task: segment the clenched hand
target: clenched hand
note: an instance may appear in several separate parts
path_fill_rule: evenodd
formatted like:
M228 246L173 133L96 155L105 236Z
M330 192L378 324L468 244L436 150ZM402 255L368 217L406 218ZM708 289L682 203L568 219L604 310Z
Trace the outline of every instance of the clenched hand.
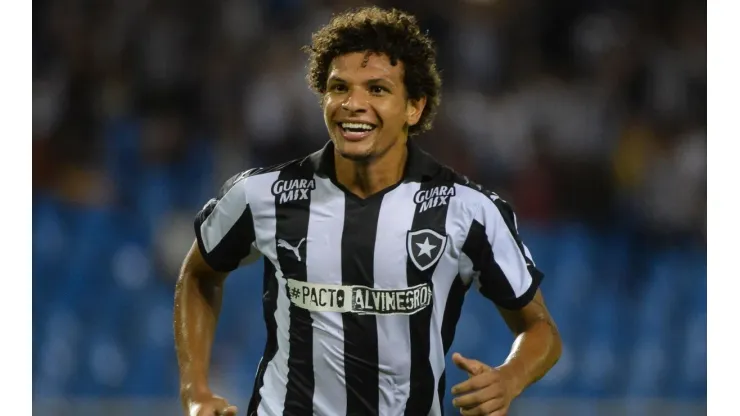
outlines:
M211 394L211 395L195 398L188 403L188 416L237 416L238 411L237 407L229 404L227 400L219 396Z

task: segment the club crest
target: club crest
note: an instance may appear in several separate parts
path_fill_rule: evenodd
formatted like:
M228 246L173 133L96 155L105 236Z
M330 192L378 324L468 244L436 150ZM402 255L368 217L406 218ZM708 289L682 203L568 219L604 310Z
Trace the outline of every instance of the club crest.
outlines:
M423 271L431 267L438 262L445 250L447 240L447 236L444 236L430 229L424 229L420 230L407 232L407 253L409 258L418 269Z

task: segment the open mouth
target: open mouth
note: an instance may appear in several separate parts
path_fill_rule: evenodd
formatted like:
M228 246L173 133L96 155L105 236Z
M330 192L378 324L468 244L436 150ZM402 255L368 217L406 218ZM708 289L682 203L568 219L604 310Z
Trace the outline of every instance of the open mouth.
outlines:
M373 125L368 123L347 122L339 123L340 128L345 132L358 134L367 133L372 131L377 127Z
M342 122L337 124L340 129L345 140L352 141L358 141L362 140L371 135L371 134L376 128L376 126L372 124L359 122Z

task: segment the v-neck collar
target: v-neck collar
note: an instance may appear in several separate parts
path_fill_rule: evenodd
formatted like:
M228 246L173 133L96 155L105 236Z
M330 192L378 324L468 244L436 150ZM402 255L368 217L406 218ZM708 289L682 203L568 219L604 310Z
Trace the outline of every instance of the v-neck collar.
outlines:
M399 182L371 195L366 198L362 198L348 190L345 186L338 182L336 175L334 146L333 142L328 141L322 149L314 153L310 156L311 162L314 166L315 171L318 176L328 178L332 183L335 186L348 196L364 203L382 197L403 183L412 182L424 182L433 178L440 168L440 165L429 155L421 149L412 140L408 140L407 145L408 154L404 169L404 174Z

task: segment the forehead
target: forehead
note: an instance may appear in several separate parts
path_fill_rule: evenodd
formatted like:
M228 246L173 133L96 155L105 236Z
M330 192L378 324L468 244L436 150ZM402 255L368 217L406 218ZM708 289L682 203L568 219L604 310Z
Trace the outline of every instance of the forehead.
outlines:
M386 78L392 81L397 81L401 80L403 73L403 67L401 62L397 61L395 66L391 64L389 57L387 55L367 52L354 52L338 56L334 58L329 68L329 78L336 77L349 82L377 78Z

